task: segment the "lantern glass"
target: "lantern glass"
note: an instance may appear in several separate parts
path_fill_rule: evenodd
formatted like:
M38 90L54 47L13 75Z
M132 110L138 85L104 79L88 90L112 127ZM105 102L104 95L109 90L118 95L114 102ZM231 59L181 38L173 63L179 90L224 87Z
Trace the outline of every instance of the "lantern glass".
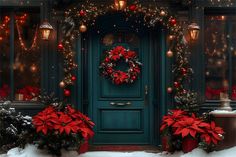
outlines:
M188 32L190 32L190 36L193 41L194 39L194 41L198 39L199 35L199 30L197 29L193 29Z
M126 0L115 0L114 3L114 5L117 10L121 10L125 9L127 3Z
M53 27L46 21L44 21L40 26L41 38L44 40L49 40L50 35L53 30Z
M189 25L188 28L189 33L190 37L190 38L192 41L196 41L198 39L200 31L200 27L195 23L193 23Z
M50 34L51 34L51 30L49 29L42 29L41 32L41 38L44 40L49 40Z

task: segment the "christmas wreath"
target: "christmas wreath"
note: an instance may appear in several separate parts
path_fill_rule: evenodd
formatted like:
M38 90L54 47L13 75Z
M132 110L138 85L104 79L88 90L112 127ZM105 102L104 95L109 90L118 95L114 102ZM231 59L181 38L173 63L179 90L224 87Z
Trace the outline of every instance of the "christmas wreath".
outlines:
M137 80L139 73L140 75L141 69L141 65L142 65L138 60L137 53L134 51L133 51L126 49L122 46L117 46L111 50L106 52L105 57L101 63L99 67L101 75L111 80L114 84L119 85L127 83L128 84L132 83L136 80ZM116 67L118 62L123 59L125 60L125 62L129 65L129 69L128 67L127 71L115 70L115 66Z

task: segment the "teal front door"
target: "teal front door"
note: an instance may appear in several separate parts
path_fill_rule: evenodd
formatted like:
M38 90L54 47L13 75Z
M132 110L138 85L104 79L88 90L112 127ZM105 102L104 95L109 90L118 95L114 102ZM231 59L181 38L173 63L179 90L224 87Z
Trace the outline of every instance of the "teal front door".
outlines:
M122 22L122 18L114 18L110 19L106 19L101 23L91 32L89 37L90 41L89 52L89 101L89 116L92 118L96 125L95 130L95 136L92 144L150 144L152 136L151 135L151 112L150 108L151 104L150 95L152 95L151 91L149 90L151 85L150 76L151 66L149 63L150 58L149 39L149 35L146 31L138 32L133 30L131 25L126 22ZM116 46L121 46L134 51L138 54L139 60L142 64L141 73L139 76L138 80L131 84L116 85L112 83L113 82L99 75L99 66L105 51L110 50ZM127 63L121 61L117 66L117 70L126 70L128 67Z

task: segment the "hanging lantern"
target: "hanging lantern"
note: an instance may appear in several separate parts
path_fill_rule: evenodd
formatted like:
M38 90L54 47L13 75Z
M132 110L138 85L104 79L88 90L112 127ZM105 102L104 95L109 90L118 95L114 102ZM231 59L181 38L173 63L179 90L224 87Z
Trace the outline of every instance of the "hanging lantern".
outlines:
M117 10L121 10L125 9L127 4L127 0L114 0L114 6Z
M200 30L200 26L196 23L193 23L188 26L188 30L190 37L192 41L196 41L198 39Z
M43 40L49 40L50 35L53 29L53 27L46 21L45 21L40 25L39 29L40 27L41 37Z

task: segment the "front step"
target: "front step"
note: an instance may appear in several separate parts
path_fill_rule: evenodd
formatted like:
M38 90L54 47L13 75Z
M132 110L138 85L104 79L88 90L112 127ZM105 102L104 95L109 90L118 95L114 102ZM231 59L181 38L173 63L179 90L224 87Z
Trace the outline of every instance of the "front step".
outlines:
M89 146L89 151L119 151L123 152L124 151L128 152L135 151L143 151L156 153L161 152L160 148L156 146L150 145L93 145Z

